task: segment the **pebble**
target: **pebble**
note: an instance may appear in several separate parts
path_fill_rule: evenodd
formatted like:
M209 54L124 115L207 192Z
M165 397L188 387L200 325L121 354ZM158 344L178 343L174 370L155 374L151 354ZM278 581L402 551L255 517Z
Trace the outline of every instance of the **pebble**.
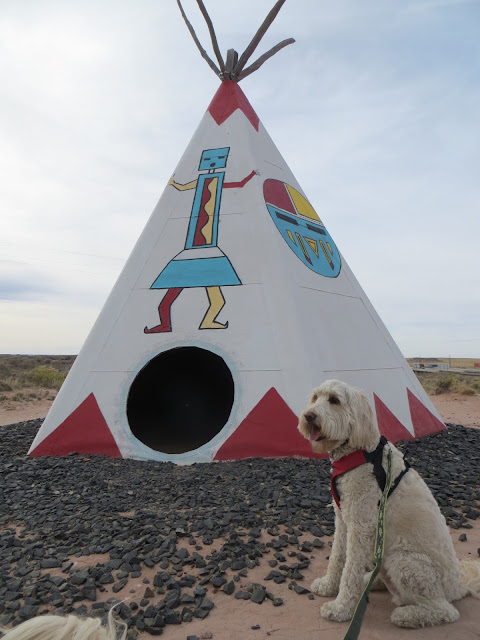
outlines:
M7 506L0 513L0 625L11 625L39 614L49 606L57 613L77 612L104 618L116 599L99 602L107 586L119 593L133 577L148 585L142 574L145 567L157 570L150 586L138 594L139 602L118 603L117 612L132 632L136 630L159 636L167 625L181 625L195 618L204 619L215 608L209 595L217 591L261 604L267 599L276 607L284 603L275 593L275 586L288 580L292 593L314 597L301 583L302 573L319 548L327 547L324 537L333 533L333 513L329 485L329 464L326 460L276 459L256 459L188 466L72 454L62 458L31 458L25 455L42 421L36 420L0 427L0 491ZM450 430L398 445L432 490L451 528L468 530L480 512L480 431L450 424ZM258 565L266 567L266 579L273 588L268 592L263 585L247 583L249 570ZM70 557L77 556L86 564L92 554L101 554L105 558L81 569L75 569ZM466 540L466 534L459 531L459 540ZM221 549L213 544L221 538ZM50 576L50 569L61 575Z
M234 593L235 589L235 583L232 581L229 582L223 586L222 590L225 594L230 595L231 595Z

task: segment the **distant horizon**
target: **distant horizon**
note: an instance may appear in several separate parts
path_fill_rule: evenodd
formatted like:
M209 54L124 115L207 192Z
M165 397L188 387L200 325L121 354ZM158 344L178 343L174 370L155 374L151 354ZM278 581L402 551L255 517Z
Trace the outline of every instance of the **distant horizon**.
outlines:
M406 356L402 354L406 360L419 359L450 359L454 360L458 359L476 361L480 362L480 355L476 357L474 356L444 355L429 356L427 355L420 355ZM78 356L80 352L76 352L40 353L25 353L21 352L9 353L0 353L0 356L33 356L31 357L40 356L46 357L59 356Z

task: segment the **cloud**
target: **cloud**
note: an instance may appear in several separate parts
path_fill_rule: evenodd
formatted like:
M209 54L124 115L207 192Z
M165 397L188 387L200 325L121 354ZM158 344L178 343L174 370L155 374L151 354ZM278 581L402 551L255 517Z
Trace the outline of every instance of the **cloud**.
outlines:
M83 343L82 336L91 329L96 317L96 310L82 305L70 306L63 303L58 304L24 301L13 301L2 304L2 331L0 335L0 353L53 354L77 354Z
M477 2L410 0L400 3L389 0L343 1L323 4L308 0L301 6L287 2L253 58L289 35L298 40L242 83L243 89L378 311L406 354L431 343L432 355L441 355L449 341L475 335L472 308L478 307L479 276L472 266L480 233L478 174L480 170L477 146L480 114L478 8ZM195 48L175 4L150 0L85 1L26 0L22 3L6 3L0 26L0 196L2 204L1 283L9 314L2 317L3 350L58 349L55 345L59 309L85 321L70 321L72 339L62 338L63 348L80 347L219 83ZM224 54L232 46L241 53L271 7L271 1L246 0L233 20L231 3L212 0L207 4ZM15 329L27 309L30 314L39 314L45 336L28 339ZM211 52L209 35L195 0L185 0L185 8L204 46ZM458 344L459 355L478 354L478 343Z
M43 282L41 288L37 285L24 280L24 273L21 278L13 278L3 275L0 278L0 300L25 300L31 298L37 299L43 297L46 293L50 293L54 290Z

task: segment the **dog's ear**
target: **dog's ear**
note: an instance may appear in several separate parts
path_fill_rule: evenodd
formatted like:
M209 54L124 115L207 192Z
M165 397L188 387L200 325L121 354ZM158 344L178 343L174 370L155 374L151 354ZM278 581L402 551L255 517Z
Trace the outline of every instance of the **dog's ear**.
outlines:
M351 430L349 438L349 444L353 447L359 449L371 447L377 443L379 436L379 432L371 405L367 396L364 392L358 389L350 388L349 393L350 406L352 413L352 419Z

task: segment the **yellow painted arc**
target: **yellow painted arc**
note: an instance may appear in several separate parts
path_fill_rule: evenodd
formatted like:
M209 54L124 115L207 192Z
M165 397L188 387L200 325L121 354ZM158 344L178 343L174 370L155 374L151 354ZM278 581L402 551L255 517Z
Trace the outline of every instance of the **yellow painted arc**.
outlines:
M299 214L305 216L322 224L323 224L315 211L308 201L295 189L286 183L286 187L296 209Z

